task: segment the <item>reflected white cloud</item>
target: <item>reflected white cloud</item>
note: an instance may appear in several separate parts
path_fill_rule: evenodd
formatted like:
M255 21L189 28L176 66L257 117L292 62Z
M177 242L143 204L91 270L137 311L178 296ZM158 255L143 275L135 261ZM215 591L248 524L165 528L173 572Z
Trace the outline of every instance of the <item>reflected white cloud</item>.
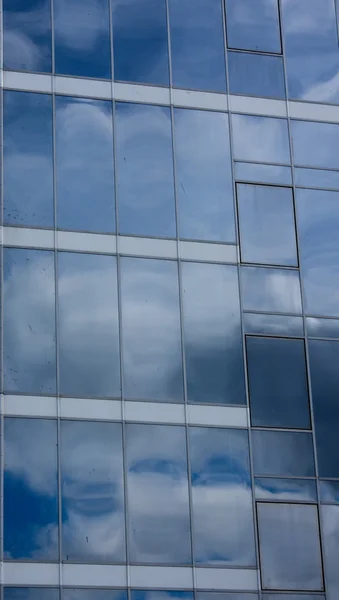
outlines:
M87 52L91 49L94 49L97 42L101 35L107 31L108 8L108 4L107 0L54 0L54 8L55 12L54 19L54 26L57 43L65 45L71 50Z
M282 312L300 314L302 310L301 305L301 295L299 275L296 271L283 270L253 267L241 267L241 279L243 298L243 308L246 310L257 310L273 312Z
M290 164L290 154L287 124L287 120L267 117L261 117L236 114L232 114L232 121L234 150L234 158L237 160L248 160L258 162L281 163Z

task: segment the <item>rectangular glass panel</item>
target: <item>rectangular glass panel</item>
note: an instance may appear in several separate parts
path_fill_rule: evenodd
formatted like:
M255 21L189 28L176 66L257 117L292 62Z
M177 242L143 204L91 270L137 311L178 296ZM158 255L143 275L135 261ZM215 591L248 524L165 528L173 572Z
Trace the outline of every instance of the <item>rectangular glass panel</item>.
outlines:
M130 594L131 600L194 600L193 592L183 591L172 591L168 590L164 591L154 590L147 591L143 590L131 590Z
M195 599L198 600L258 600L258 595L254 593L245 593L239 592L241 593L231 592L215 592L195 591Z
M324 319L312 317L306 317L306 329L308 337L319 337L328 338L339 339L339 320L335 319Z
M339 125L337 124L306 121L291 120L291 133L293 145L294 161L294 165L333 169L339 169L339 154L337 151L339 144Z
M126 424L126 449L129 529L129 549L131 562L161 564L191 564L191 557L187 468L187 456L185 428L160 425L148 425Z
M165 107L137 104L116 103L116 124L117 188L119 211L119 232L125 234L168 237L176 237L176 232L173 168L171 119L170 109Z
M320 479L319 483L320 489L319 488L320 496L320 501L326 503L339 503L339 481L321 481Z
M55 287L54 256L53 252L46 251L6 248L4 252L4 303L3 308L4 330L4 391L37 394L52 394L56 392L56 360L55 337Z
M299 317L259 314L245 313L243 316L243 320L245 332L249 334L254 333L266 335L292 336L303 337L303 318Z
M247 95L260 97L279 98L285 98L285 93L284 70L282 58L272 56L241 52L228 52L229 80L230 93Z
M274 0L267 2L267 0L232 0L226 0L226 15L228 46L234 48L280 53L281 49L280 31L278 1Z
M125 561L125 530L122 437L121 424L114 423L62 420L61 425L61 454L62 516L62 548L64 561L92 563L121 562Z
M62 600L127 600L127 591L118 589L90 589L82 588L72 589L62 588Z
M263 476L304 477L314 477L315 473L314 458L312 436L310 433L304 433L252 430L252 442L253 464L254 474Z
M57 197L57 212L58 228L72 230L80 230L93 232L110 233L115 230L114 180L113 159L113 144L112 103L107 101L75 98L56 96L56 175Z
M233 142L234 160L247 160L260 163L281 163L290 164L290 153L287 123L286 119L237 114L232 114Z
M178 280L177 262L148 259L122 258L121 263L122 327L125 396L129 398L179 402L183 402L183 381Z
M317 502L317 491L316 482L312 480L293 479L259 478L255 477L255 495L257 500L267 500L274 501L278 500L287 501Z
M299 272L294 270L253 267L241 267L240 271L241 275L241 286L243 298L243 309L256 311L281 312L302 314Z
M205 565L252 566L256 564L251 483L249 459L248 432L244 430L196 428L192 426L189 430L189 439L194 530L194 550L196 563Z
M4 423L4 558L10 560L57 561L59 552L58 547L59 534L58 529L58 485L57 462L57 422L53 420L13 418L5 418Z
M322 506L321 509L323 536L323 547L325 566L327 600L337 600L339 584L338 558L339 548L339 506Z
M250 163L235 162L235 179L238 181L246 181L256 183L262 183L281 184L292 185L291 168L277 165L269 165Z
M299 186L311 188L330 189L339 189L339 171L324 170L303 168L294 168L296 185Z
M315 594L296 594L292 593L294 594L264 594L263 596L263 600L325 600L325 596L323 595Z
M4 157L3 161L4 177L4 223L12 225L23 225L49 228L54 226L53 177L52 105L52 96L44 94L10 91L4 91L3 95L4 127Z
M59 600L59 588L29 587L5 587L3 592L4 596L4 600Z

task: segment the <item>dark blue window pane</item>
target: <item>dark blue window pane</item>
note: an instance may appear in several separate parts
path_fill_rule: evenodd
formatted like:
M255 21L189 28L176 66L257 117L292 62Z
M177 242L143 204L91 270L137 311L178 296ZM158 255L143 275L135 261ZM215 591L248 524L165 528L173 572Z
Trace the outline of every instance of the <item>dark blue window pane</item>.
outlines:
M127 591L123 590L105 589L90 589L82 588L72 589L62 588L62 600L127 600Z
M320 489L320 501L326 503L339 503L339 481L323 481L319 481Z
M322 123L306 121L291 120L291 132L295 165L322 168L335 169L339 169L339 154L337 151L339 144L339 125L330 123Z
M58 498L57 485L58 481L57 472L57 424L55 420L6 418L4 428L4 555L7 560L21 560L26 559L40 561L58 561Z
M226 16L228 47L235 48L280 53L281 49L278 0L273 0L269 2L266 0L226 0Z
M148 259L121 258L122 324L125 396L129 398L179 402L183 402L183 383L179 304L178 277L176 262Z
M182 263L183 309L186 367L188 402L235 404L246 404L244 374L243 353L240 323L239 292L237 269L232 266L192 263Z
M234 159L242 161L252 161L260 163L277 163L290 164L290 153L287 121L284 119L237 114L232 114L233 143Z
M227 115L214 112L179 109L174 109L175 140L175 156L177 183L179 237L191 239L235 242L234 208L229 136L229 127Z
M312 317L308 317L306 320L306 325L307 335L310 337L319 337L326 338L339 339L339 319L325 319Z
M285 98L285 92L284 71L282 58L265 55L246 53L229 52L228 57L230 94L239 94L277 98Z
M172 85L176 87L221 92L226 92L225 58L224 49L223 21L221 0L210 0L206 4L206 0L169 0L170 33L172 66Z
M119 562L125 560L125 528L122 449L122 433L120 424L114 423L79 421L61 421L61 458L63 523L62 540L63 561L80 562L93 562L97 564L108 562Z
M249 386L252 425L257 426L296 428L310 428L310 423L308 393L306 371L304 341L295 339L269 338L258 338L248 336L246 341L247 351Z
M288 477L310 477L315 476L313 447L312 436L310 433L301 433L253 430L252 435L253 467L255 475L270 475Z
M48 588L40 587L36 588L32 587L27 588L21 587L4 587L4 600L59 600L59 589L53 588Z
M339 342L323 341L309 340L309 347L310 367L315 428L317 449L318 467L320 477L339 478L339 456L338 433L339 407L338 399L339 379Z
M299 317L280 315L245 313L243 317L245 333L249 334L254 333L266 335L303 337L303 318Z
M281 313L279 312L301 314L302 310L301 303L301 296L299 275L298 271L292 270L255 267L241 267L241 282L243 298L243 309L246 310L274 312Z
M326 582L327 600L336 600L338 596L339 582L338 557L339 549L339 506L322 506L321 509L323 536L323 547L326 578Z
M52 129L52 96L40 94L22 92L4 91L4 222L13 225L25 225L41 227L53 227L54 221L53 194L53 152Z
M115 257L102 255L59 252L58 257L58 268L59 282L58 286L59 326L60 393L67 396L102 397L120 396L120 373L117 295L117 277Z
M56 158L57 212L58 227L63 229L108 233L115 231L114 181L113 158L112 105L107 101L63 97L56 97Z
M3 0L4 51L4 68L8 69L41 72L51 72L52 68L52 59L51 18L51 9L50 0Z
M248 432L243 430L196 428L191 427L189 431L191 468L191 477L194 529L194 541L195 561L199 564L238 566L254 566L256 563L254 537L253 514L248 442Z
M246 181L256 183L281 184L292 185L291 168L283 166L235 162L235 179L238 181Z
M158 600L193 600L193 592L181 591L158 591L131 590L131 600L154 600L155 598Z
M274 501L278 500L287 501L317 502L317 489L315 480L299 479L291 479L261 478L255 477L255 495L257 500L269 500Z
M294 168L295 175L296 185L303 187L323 189L335 189L339 190L339 171L322 170L316 169L298 168Z
M191 564L191 556L188 493L186 438L184 428L160 425L147 425L127 424L126 429L126 448L129 532L129 550L131 562L167 564Z
M113 39L114 73L115 80L134 82L139 82L157 85L169 85L168 46L166 11L166 0L131 0L124 2L117 0L112 0Z
M91 0L81 7L78 0L53 0L54 8L54 32L55 54L55 73L85 77L111 78L110 50L109 0Z
M4 387L7 391L37 394L54 394L56 389L55 308L54 256L52 252L45 251L5 248L4 253L4 306L3 310L4 326Z
M171 117L169 108L140 104L116 103L116 110L117 182L119 213L119 232L125 234L132 234L149 236L176 237L176 232L172 146Z

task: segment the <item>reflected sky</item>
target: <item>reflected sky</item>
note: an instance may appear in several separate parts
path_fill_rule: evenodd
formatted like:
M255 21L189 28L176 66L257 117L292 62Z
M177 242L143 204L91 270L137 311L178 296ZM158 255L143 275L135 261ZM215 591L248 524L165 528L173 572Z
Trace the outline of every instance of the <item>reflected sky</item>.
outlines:
M253 593L247 593L225 592L215 592L195 591L195 599L198 600L258 600L258 595Z
M6 559L15 560L20 559L58 561L58 504L57 481L57 424L55 420L5 418L4 439L4 554Z
M339 154L337 151L339 143L339 124L323 123L308 121L291 120L291 134L293 146L294 161L295 165L322 168L335 169L339 169Z
M260 97L285 98L285 89L283 59L280 57L241 52L228 52L229 82L230 94L242 94Z
M21 587L4 587L3 592L4 600L59 600L59 588L27 587L29 588Z
M315 480L298 479L264 478L255 477L255 496L257 500L268 500L272 501L281 500L291 502L295 501L308 502L317 502L317 489Z
M339 319L326 319L311 317L305 319L306 323L307 335L311 337L319 337L328 338L339 339Z
M62 600L127 600L127 591L123 590L105 589L88 589L84 588L74 589L69 589L63 588L62 593Z
M186 439L184 428L160 425L142 425L126 424L126 449L129 529L129 553L131 562L165 564L191 564L191 554L189 518Z
M255 267L241 267L241 282L243 298L243 310L254 310L274 312L281 312L301 314L302 310L301 305L301 296L299 276L298 271Z
M339 506L322 506L321 511L323 535L323 542L326 579L327 600L337 600L339 584L338 558L339 548Z
M234 160L247 160L256 162L281 163L290 164L290 154L287 120L268 117L261 117L249 115L232 114L233 144Z
M337 171L324 170L301 168L295 168L294 171L297 186L308 187L308 188L339 189L339 172Z
M234 48L280 53L281 49L279 19L278 0L236 0L226 0L226 16L228 43L229 47Z
M253 333L276 336L290 336L303 337L303 318L299 317L280 315L268 315L264 314L244 313L243 318L245 333L249 334Z
M304 433L252 430L253 471L255 475L297 477L311 477L315 475L312 435L308 433Z
M193 592L183 591L158 591L131 590L131 600L193 600Z
M333 503L331 502L338 503L339 501L339 481L328 481L319 481L320 489L320 501L325 503L326 502Z
M317 594L316 595L312 594L296 594L292 593L294 594L265 594L265 596L263 596L263 600L325 600L325 596Z
M264 183L281 184L292 185L291 168L277 165L270 165L250 163L235 162L235 179L238 181L246 181L256 183Z
M254 537L253 515L247 431L243 430L196 428L191 427L189 431L194 531L195 561L199 564L237 566L252 566L256 564Z

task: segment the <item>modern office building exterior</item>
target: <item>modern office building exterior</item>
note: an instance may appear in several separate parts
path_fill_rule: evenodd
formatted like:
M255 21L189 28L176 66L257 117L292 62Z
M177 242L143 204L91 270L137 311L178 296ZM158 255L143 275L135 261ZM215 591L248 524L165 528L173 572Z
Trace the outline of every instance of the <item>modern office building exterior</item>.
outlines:
M1 15L1 208L1 600L339 600L339 4L334 0L2 0Z

